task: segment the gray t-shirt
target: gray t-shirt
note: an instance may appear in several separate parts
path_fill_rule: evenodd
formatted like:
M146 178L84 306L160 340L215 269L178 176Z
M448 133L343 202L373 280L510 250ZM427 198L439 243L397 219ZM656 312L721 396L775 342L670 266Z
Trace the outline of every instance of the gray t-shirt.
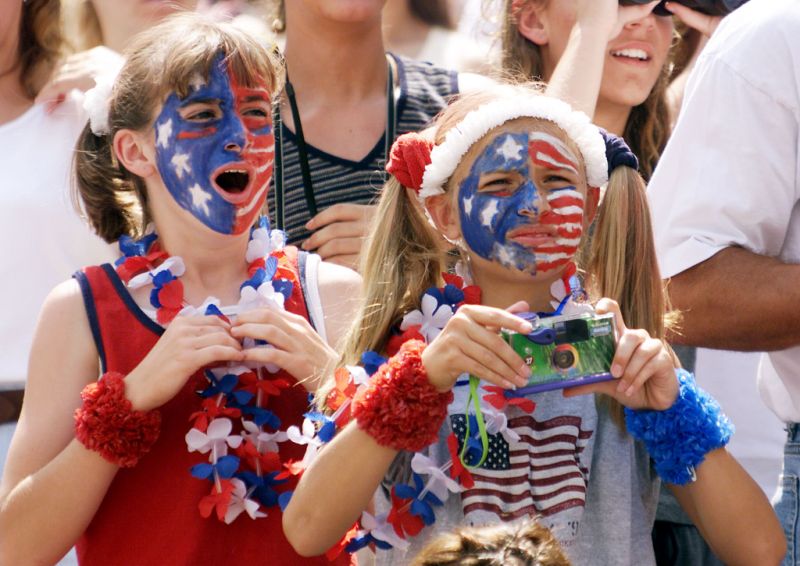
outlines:
M605 404L598 404L592 395L565 398L559 390L527 396L537 405L532 414L510 405L502 410L508 427L490 435L489 455L481 467L472 472L476 486L459 494L451 494L441 507L435 507L436 522L411 540L407 551L377 551L376 564L406 564L436 535L466 525L477 525L526 520L533 516L552 530L575 565L655 565L650 533L654 519L658 490L658 480L651 468L649 457L642 446L613 422ZM464 410L468 387L457 385L448 423L441 429L439 442L428 449L427 456L443 464L450 459L446 441L452 430L461 441L464 434ZM393 483L408 482L410 455L401 455L376 495L377 514L386 513L390 507L387 488ZM493 411L483 403L484 413ZM498 423L490 414L488 420Z

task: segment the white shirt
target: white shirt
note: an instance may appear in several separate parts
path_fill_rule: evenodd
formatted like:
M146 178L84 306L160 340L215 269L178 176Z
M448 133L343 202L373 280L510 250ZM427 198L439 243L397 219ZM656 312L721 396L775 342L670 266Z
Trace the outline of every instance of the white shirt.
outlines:
M800 31L800 3L796 0L752 0L723 21L703 52L687 85L682 111L674 132L647 190L654 219L655 237L662 275L669 278L707 259L726 247L736 246L789 263L800 263ZM759 389L766 404L785 422L800 422L800 347L795 347L762 357L759 373Z
M108 261L113 257L112 248L91 232L74 210L70 198L70 172L75 143L87 119L81 105L82 97L75 91L51 115L46 114L43 105L35 105L19 117L0 126L0 256L3 266L0 277L0 389L24 387L29 352L38 315L44 299L52 288L83 266Z

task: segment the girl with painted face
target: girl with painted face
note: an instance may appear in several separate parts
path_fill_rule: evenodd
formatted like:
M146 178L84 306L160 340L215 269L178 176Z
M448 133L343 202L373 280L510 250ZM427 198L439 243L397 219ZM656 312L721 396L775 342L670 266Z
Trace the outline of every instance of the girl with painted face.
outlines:
M732 430L715 401L695 386L691 374L679 368L664 342L664 297L654 255L643 185L629 149L617 138L606 136L564 103L522 87L500 87L453 102L425 137L413 134L397 139L388 169L394 176L383 189L378 218L362 263L367 300L344 345L343 366L317 397L329 415L323 444L339 431L305 472L283 516L288 539L301 554L320 554L346 533L339 546L349 552L373 543L379 563L407 563L433 534L455 527L537 519L553 532L574 564L655 564L650 536L660 474L673 487L726 562L778 562L781 532L764 494L723 448ZM500 328L535 337L530 319L512 313L534 310L539 318L590 313L614 313L617 339L610 381L535 393L525 392L531 376L529 366L499 335ZM453 274L438 244L439 234L457 245L461 259ZM592 249L581 249L582 237L596 217ZM587 291L581 291L576 271L583 273Z
M329 343L335 342L359 293L359 276L284 244L286 238L262 219L274 154L270 111L278 74L266 47L236 28L184 14L138 37L116 82L88 92L90 119L79 140L75 161L78 193L92 225L106 241L118 241L121 253L116 263L86 268L55 289L45 303L34 342L23 411L0 488L0 563L53 563L76 542L81 564L198 564L247 563L318 564L328 560L301 558L290 547L280 525L280 504L297 481L285 467L302 458L303 448L286 440L303 435L298 428L326 366L338 359Z

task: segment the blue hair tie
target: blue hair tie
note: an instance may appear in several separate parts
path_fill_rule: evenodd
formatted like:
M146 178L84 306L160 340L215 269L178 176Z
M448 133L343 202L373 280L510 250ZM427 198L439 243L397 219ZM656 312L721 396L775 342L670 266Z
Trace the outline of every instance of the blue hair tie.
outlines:
M695 469L704 459L708 452L726 445L735 429L716 400L696 385L692 374L679 368L676 372L679 382L679 396L669 409L662 411L625 409L627 429L633 437L644 442L646 448L654 463L656 471L663 480L671 484L684 485L696 480Z
M608 164L608 175L610 176L614 169L620 166L626 166L638 171L639 163L636 156L629 147L623 138L610 133L601 128L598 128L605 142L606 148L606 156Z

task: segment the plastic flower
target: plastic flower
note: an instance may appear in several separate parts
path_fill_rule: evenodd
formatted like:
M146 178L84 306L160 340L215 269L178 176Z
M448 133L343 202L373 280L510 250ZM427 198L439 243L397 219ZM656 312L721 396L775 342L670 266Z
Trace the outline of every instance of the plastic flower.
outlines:
M286 432L279 431L272 433L262 431L254 422L248 421L243 421L243 425L244 431L242 431L241 436L253 443L260 452L276 452L279 450L278 443L288 440L288 436Z
M219 457L227 455L227 447L236 448L242 443L242 437L238 435L230 435L232 428L232 422L226 418L220 418L212 421L209 425L206 434L194 428L187 433L185 438L190 452L195 451L202 453L206 453L211 451L214 456Z
M427 293L422 298L421 310L415 310L405 315L400 327L402 331L414 326L419 326L419 333L424 336L428 343L432 342L441 331L453 315L453 309L448 305L439 303L434 295Z
M411 464L412 469L416 474L423 475L429 475L430 477L424 487L442 501L446 500L449 496L449 492L457 493L462 491L463 489L458 483L449 477L445 470L440 467L432 460L421 453L414 454Z
M231 481L232 489L229 502L225 513L224 520L225 524L230 524L244 511L253 519L266 517L266 514L258 510L260 506L257 502L246 497L247 489L243 481L234 477Z

